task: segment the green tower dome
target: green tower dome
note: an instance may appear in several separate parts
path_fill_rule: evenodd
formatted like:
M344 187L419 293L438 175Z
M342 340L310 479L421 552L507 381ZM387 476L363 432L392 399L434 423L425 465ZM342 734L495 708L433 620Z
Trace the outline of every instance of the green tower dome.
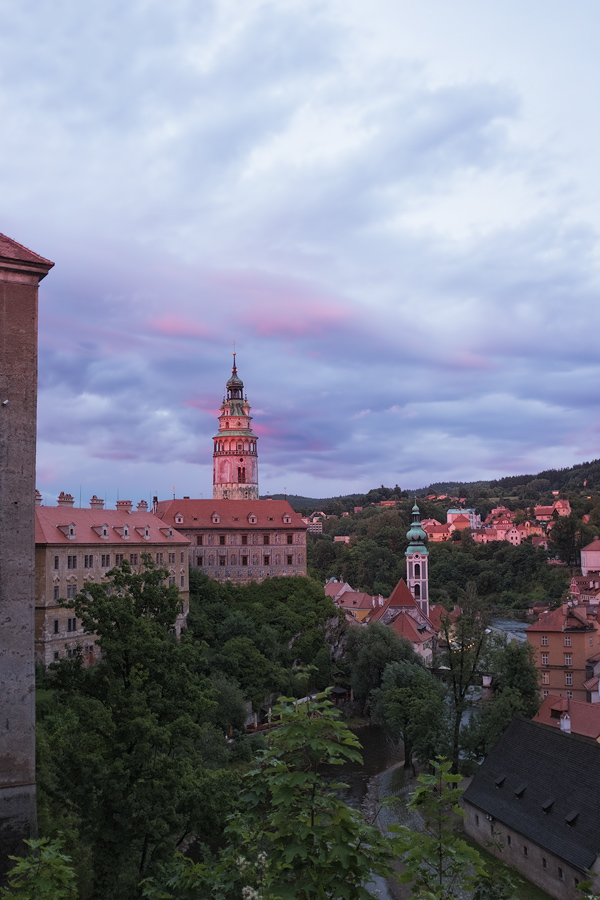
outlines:
M420 553L424 555L428 555L428 551L426 545L428 537L421 524L420 510L415 500L412 510L412 520L411 527L407 533L409 544L406 551L406 555L410 555L414 553Z

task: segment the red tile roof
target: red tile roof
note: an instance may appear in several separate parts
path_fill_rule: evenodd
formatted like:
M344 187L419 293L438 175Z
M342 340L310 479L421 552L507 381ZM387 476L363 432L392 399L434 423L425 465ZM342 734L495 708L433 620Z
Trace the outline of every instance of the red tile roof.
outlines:
M124 543L123 545L143 545L157 543L189 545L190 541L174 529L172 538L168 537L169 526L159 518L151 513L134 511L130 513L118 510L92 509L40 506L35 509L36 522L35 533L35 544L67 545ZM75 538L70 540L66 533L70 524L75 524ZM108 525L108 541L100 536L101 526ZM129 526L129 538L123 537L122 531L125 525ZM144 536L146 525L149 529L149 537L147 541Z
M527 632L553 632L573 629L578 630L589 630L597 630L597 623L595 619L589 619L586 617L585 610L581 610L577 607L568 607L566 603L557 609L541 614L538 620L527 628Z
M433 634L426 628L418 624L407 611L401 611L393 621L390 626L398 636L403 637L416 644L423 643L432 638Z
M402 578L396 586L390 597L384 602L383 606L377 608L369 620L370 622L377 621L381 618L388 609L393 608L415 608L420 609L408 587Z
M561 718L568 712L570 719L571 732L595 739L600 738L600 704L594 704L572 699L570 700L549 694L545 699L533 720L548 725L560 728ZM552 711L556 712L554 717Z
M54 266L54 263L37 254L5 235L0 233L0 258L15 260L22 262L44 263L50 267Z
M300 514L295 512L287 501L277 500L248 500L177 499L158 502L158 515L163 521L183 530L187 528L232 528L248 530L262 530L274 528L300 530L306 531L307 527ZM221 520L218 525L213 524L211 517L216 512ZM179 512L183 518L183 523L176 524L175 517ZM256 518L256 523L251 525L247 518L253 514ZM291 521L288 525L283 522L284 516L289 516Z

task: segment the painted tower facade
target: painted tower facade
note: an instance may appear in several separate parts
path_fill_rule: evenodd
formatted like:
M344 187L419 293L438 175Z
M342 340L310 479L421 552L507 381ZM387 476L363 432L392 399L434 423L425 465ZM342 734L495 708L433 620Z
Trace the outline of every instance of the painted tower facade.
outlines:
M419 507L415 501L412 511L412 520L411 527L407 534L409 544L405 553L407 565L407 585L413 596L426 616L429 616L428 567L427 535L421 525L421 519Z
M234 351L232 374L226 385L226 394L220 407L219 424L219 432L214 436L213 469L213 499L251 500L259 498L258 473L257 437L252 431L251 425L250 406L244 392L244 384L238 375Z

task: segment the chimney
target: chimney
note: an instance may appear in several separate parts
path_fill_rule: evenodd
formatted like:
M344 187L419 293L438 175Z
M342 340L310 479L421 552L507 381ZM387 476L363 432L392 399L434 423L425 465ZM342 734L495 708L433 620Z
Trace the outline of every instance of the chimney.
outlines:
M138 502L137 507L137 511L140 512L147 512L148 508L148 504L146 500L142 500Z
M58 498L58 507L67 508L72 508L74 505L74 499L72 495L63 493L62 490Z
M93 509L100 510L104 509L104 500L99 498L94 494L90 500L90 508Z
M570 716L568 712L561 717L560 722L560 728L563 733L569 734L571 733Z
M133 506L132 501L124 500L117 500L116 505L117 511L124 512L130 514L132 510Z
M36 488L35 495L35 506L38 507L42 505L42 494Z
M158 502L158 498L155 494L155 496L153 496L152 509L152 513L155 514L157 513Z

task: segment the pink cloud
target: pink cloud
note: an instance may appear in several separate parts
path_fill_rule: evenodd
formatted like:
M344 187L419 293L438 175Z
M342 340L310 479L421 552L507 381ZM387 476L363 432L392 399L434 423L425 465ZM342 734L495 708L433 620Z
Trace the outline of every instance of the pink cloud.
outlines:
M189 319L173 314L169 314L156 318L147 319L147 323L152 330L166 336L188 338L207 338L211 337L212 333L209 329L202 325Z
M460 350L450 360L451 365L457 368L464 369L489 370L496 367L489 358L480 355L467 350Z

